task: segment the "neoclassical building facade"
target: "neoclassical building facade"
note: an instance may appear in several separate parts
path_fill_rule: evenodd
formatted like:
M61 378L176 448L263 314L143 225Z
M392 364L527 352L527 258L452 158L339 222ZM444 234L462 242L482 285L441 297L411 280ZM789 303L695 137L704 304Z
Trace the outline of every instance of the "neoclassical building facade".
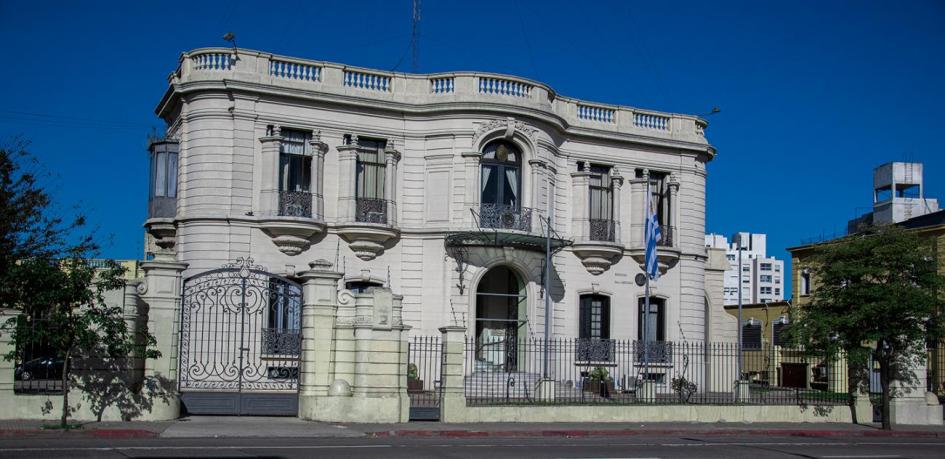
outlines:
M164 138L152 142L149 214L145 226L153 252L186 264L184 279L247 256L270 272L290 280L316 260L326 260L343 274L338 287L357 293L378 284L402 296L403 321L413 335L434 335L439 327L457 324L484 341L504 336L543 336L546 319L555 337L640 339L641 321L648 320L651 340L707 340L709 308L722 308L721 291L705 288L716 283L704 242L707 165L716 153L705 137L706 122L701 118L584 101L562 96L543 83L510 76L476 72L458 72L423 75L387 72L239 49L213 48L184 53L155 112L168 124ZM642 272L644 207L648 190L652 193L663 233L658 252L663 275L652 286L652 310L642 311L644 289L635 280ZM545 249L553 250L550 293L543 290ZM544 295L551 295L553 316L545 318Z

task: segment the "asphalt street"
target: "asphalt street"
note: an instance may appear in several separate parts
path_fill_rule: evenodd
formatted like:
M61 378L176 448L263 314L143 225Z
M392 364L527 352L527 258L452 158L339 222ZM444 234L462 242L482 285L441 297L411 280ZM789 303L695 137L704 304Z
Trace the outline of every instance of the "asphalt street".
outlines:
M231 458L378 458L387 459L410 458L599 458L788 458L857 459L945 458L945 439L925 438L824 438L733 436L717 437L675 436L633 437L556 438L326 438L317 439L295 438L182 438L109 440L84 438L32 439L0 439L0 458L117 458L140 457L181 458L200 457Z

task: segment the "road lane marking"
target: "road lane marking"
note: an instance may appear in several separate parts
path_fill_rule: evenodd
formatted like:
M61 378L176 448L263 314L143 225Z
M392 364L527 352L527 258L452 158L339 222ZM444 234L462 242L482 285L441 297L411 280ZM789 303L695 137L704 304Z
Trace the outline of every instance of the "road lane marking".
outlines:
M901 458L904 456L896 455L828 455L826 456L819 456L823 459L890 459Z

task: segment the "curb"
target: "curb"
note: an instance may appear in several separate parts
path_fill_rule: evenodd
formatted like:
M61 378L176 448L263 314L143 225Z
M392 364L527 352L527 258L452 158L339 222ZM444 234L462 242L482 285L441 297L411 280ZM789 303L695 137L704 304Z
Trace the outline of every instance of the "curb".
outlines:
M117 439L140 438L158 438L161 433L148 430L140 429L103 429L75 430L66 432L58 430L38 429L15 429L13 430L0 430L0 438L29 437L51 438L56 437L73 436L93 438Z
M582 437L656 436L694 435L703 436L735 436L739 435L762 436L819 437L894 437L945 438L945 432L915 431L866 431L775 429L743 430L683 430L679 429L661 430L618 430L607 429L603 430L535 430L517 431L513 430L501 431L453 430L401 430L366 432L366 436L375 438L396 437L437 437L456 438L479 437L563 437L567 438Z

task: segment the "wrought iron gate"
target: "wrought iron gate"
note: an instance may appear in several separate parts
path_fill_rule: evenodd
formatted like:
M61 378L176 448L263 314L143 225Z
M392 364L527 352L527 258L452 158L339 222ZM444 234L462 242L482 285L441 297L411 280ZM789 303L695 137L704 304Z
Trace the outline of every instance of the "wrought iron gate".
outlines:
M268 272L260 266L254 265L251 258L241 258L234 263L190 277L183 282L180 353L180 391L184 409L191 414L274 415L296 415L298 408L298 384L301 346L300 323L302 294L300 285L288 279Z
M407 372L408 394L410 401L410 420L440 420L442 345L439 336L430 336L424 337L418 336L412 338L408 343L408 365Z

